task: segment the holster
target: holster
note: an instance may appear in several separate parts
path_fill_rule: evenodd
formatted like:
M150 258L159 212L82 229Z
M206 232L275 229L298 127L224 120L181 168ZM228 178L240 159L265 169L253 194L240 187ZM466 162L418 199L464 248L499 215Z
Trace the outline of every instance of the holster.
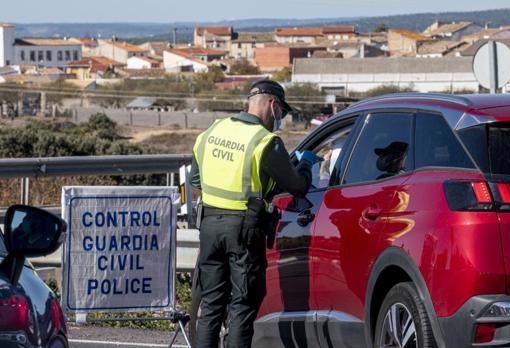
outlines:
M275 206L270 212L266 211L266 204L264 200L257 198L249 198L247 206L247 210L245 214L241 236L242 242L245 246L249 246L261 240L265 239L267 248L272 249L274 245L277 225L281 217L279 210Z
M241 243L246 246L250 246L257 242L258 239L265 237L260 235L265 232L262 232L259 225L263 214L265 210L265 204L264 200L253 197L249 197L247 205L247 210L244 217L243 224L241 231Z
M281 214L277 207L273 207L273 211L269 212L264 211L263 216L261 220L261 227L264 231L266 236L266 244L268 249L273 249L275 241L277 225L281 218Z

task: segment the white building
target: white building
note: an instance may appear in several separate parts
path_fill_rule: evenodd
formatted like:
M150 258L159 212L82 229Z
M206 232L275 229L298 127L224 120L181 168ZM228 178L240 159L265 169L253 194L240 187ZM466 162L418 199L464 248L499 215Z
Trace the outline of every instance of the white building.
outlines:
M2 67L14 64L14 51L15 31L15 27L12 25L4 23L0 23L0 67Z
M351 92L365 92L371 89L385 85L393 85L401 87L410 87L419 92L448 92L464 90L478 91L479 86L472 70L472 57L448 57L446 58L437 58L433 60L426 58L370 58L362 59L358 58L344 59L295 59L292 79L292 83L313 83L318 85L322 90L339 95Z
M14 65L26 65L24 64L36 65L49 68L65 68L67 64L73 61L80 60L82 57L82 46L80 42L75 40L61 39L16 39L14 45Z
M80 42L76 40L58 39L15 39L15 26L7 24L0 24L0 67L10 65L35 65L47 68L64 68L70 61L82 59L82 46Z
M137 70L144 69L158 68L160 67L160 63L156 60L146 57L130 57L127 61L127 69L133 69Z
M207 62L198 59L182 53L176 50L170 50L164 52L164 69L168 72L174 73L179 72L193 72L197 73L202 72L208 72L208 66Z

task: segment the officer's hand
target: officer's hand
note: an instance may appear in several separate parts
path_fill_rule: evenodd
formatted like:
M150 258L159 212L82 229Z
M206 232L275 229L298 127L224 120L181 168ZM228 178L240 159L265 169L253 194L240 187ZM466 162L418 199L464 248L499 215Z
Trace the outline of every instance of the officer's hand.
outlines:
M303 161L307 161L312 165L321 161L323 161L323 158L320 157L311 151L310 151L307 150L302 152L298 151L295 152L296 156L296 157L300 162Z

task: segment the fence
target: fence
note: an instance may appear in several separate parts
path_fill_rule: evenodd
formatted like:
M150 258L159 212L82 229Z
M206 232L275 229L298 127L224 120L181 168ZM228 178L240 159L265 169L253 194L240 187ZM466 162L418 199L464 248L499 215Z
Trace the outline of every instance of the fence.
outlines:
M135 156L100 156L45 158L7 159L0 159L0 178L20 178L21 184L21 192L20 203L25 204L29 201L30 187L30 178L41 177L75 176L86 175L122 175L145 174L167 174L167 185L174 186L176 175L183 165L188 165L192 160L192 155L137 155ZM193 271L198 249L198 231L181 228L177 234L177 271ZM34 265L40 267L61 267L61 250L46 257L31 260ZM60 217L60 207L54 206L52 207L42 207ZM0 209L0 224L4 223L5 209ZM191 204L188 199L188 212Z

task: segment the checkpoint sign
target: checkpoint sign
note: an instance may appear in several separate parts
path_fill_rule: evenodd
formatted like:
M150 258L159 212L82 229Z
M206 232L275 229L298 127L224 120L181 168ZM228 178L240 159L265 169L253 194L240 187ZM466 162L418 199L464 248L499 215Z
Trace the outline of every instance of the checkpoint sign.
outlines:
M63 187L63 218L68 222L68 232L63 259L64 270L63 301L66 310L83 312L90 311L103 312L116 311L170 310L175 308L175 274L176 224L177 210L180 199L177 188L161 187Z

